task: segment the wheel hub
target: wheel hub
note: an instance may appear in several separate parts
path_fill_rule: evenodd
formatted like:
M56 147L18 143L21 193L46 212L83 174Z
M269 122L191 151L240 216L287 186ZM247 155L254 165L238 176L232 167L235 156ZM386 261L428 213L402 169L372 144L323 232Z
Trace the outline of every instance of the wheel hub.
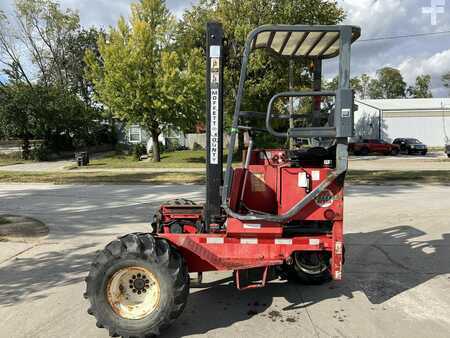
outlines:
M147 269L140 267L128 267L118 270L109 280L107 286L107 299L114 312L123 318L135 320L143 318L155 311L159 305L160 299L160 287L158 282L152 272Z

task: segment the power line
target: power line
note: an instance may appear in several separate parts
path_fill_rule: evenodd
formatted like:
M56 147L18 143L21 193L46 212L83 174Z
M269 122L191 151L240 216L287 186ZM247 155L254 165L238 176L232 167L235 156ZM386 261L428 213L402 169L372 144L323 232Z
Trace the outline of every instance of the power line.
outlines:
M406 35L398 35L382 37L378 37L363 39L355 41L357 42L366 42L375 41L390 40L406 38L420 37L424 36L428 36L444 34L449 34L450 30L448 31L443 31L427 33L408 34Z

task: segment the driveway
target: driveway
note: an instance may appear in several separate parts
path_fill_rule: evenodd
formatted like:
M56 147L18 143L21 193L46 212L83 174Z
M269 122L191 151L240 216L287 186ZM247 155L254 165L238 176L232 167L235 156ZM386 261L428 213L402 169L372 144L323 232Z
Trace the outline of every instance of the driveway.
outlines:
M407 186L349 186L346 191L346 236L347 258L343 281L319 286L302 286L280 282L273 283L263 289L240 292L226 284L206 289L192 289L187 308L179 319L162 337L298 337L448 337L450 322L450 198L450 186L424 186L411 184ZM188 185L145 186L119 185L50 185L25 184L21 185L0 185L0 213L13 213L33 216L47 223L50 228L50 237L37 243L0 243L0 331L2 337L76 337L91 338L108 336L106 331L96 328L94 318L86 314L88 303L81 297L85 287L83 281L95 252L115 237L130 232L147 230L150 216L162 201L172 198L191 198L199 200L203 197L203 187ZM229 273L212 273L207 276L209 281L231 276Z
M63 170L65 166L67 166L73 163L73 161L65 160L59 160L57 161L34 162L19 164L10 165L4 166L0 166L0 171L10 171L33 172L38 172L36 171L43 172Z

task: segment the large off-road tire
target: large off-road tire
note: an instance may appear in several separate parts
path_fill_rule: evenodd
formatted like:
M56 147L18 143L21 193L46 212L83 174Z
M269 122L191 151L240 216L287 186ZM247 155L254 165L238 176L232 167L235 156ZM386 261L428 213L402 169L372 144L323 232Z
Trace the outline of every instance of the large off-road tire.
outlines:
M129 234L110 243L101 251L97 255L86 280L87 288L85 296L90 302L89 314L95 316L97 323L97 327L108 329L111 337L115 336L143 338L159 335L161 329L168 327L182 312L186 304L189 291L189 277L184 259L179 252L164 239L155 237L149 234Z
M289 280L300 282L301 284L314 285L322 284L331 280L330 265L330 255L326 252L321 251L313 252L308 252L295 252L292 256L294 262L290 265L286 265L285 268Z

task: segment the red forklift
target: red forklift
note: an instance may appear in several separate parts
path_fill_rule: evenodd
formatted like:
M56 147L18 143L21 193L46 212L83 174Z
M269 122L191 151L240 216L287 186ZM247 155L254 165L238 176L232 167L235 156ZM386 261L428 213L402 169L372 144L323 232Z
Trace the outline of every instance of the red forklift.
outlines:
M267 281L273 278L294 279L306 283L321 283L332 279L341 281L344 256L343 229L343 191L348 162L348 138L353 136L353 92L350 88L350 61L351 45L360 35L360 29L354 26L288 25L266 25L257 28L250 33L246 41L229 142L225 175L223 169L223 93L224 39L222 26L217 23L207 23L207 172L206 203L201 205L187 200L176 200L161 206L154 218L151 232L125 235L113 241L97 254L86 279L87 289L85 296L90 302L89 314L95 316L98 327L108 329L111 336L134 337L148 337L157 335L179 317L185 307L189 293L190 273L198 273L196 283L201 283L202 273L210 271L233 271L234 285L241 290L265 286ZM256 49L266 49L272 57L292 59L300 58L312 65L313 87L310 91L288 91L279 93L270 98L266 112L241 111L250 56ZM265 132L283 140L308 139L320 140L320 146L295 149L284 147L277 149L262 149L254 146L254 141ZM338 87L336 91L321 90L322 60L338 58ZM309 103L310 125L296 123L299 114L294 114L292 108L286 115L286 99ZM233 154L238 133L249 135L242 167L233 167ZM326 114L326 122L322 124L325 100L334 102Z

